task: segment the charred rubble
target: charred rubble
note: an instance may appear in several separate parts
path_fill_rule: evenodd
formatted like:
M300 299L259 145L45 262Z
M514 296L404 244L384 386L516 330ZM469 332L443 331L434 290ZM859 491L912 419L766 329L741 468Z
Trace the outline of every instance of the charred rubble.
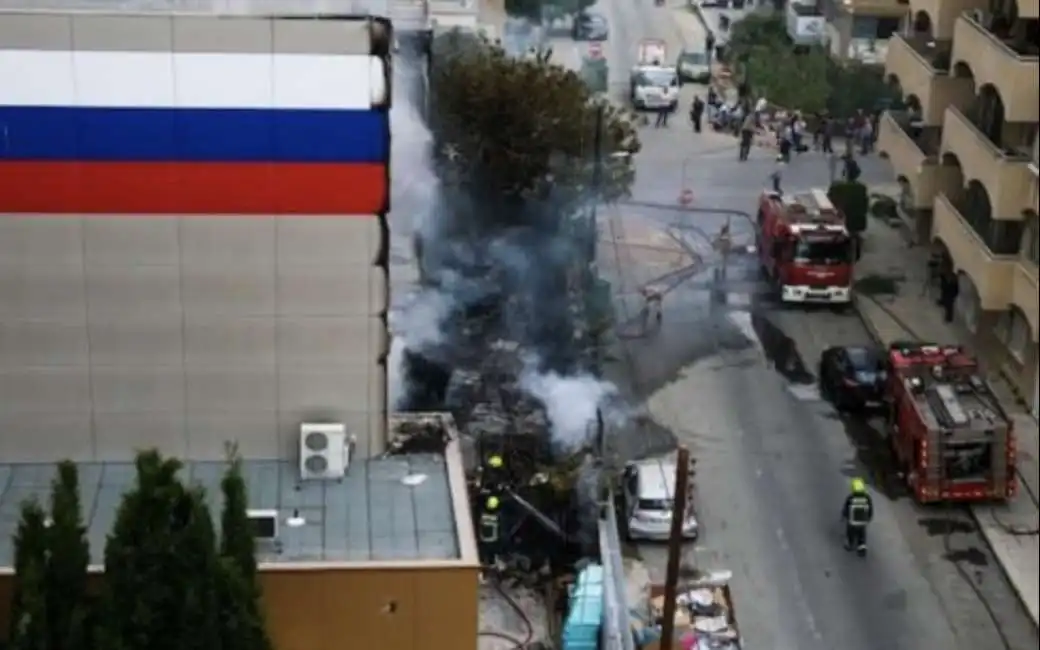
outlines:
M494 454L507 459L500 477L506 485L503 512L506 552L503 560L528 574L530 568L542 568L546 575L568 572L579 559L598 554L596 527L598 516L597 496L599 468L595 462L598 426L590 422L586 446L566 447L554 442L545 406L522 388L519 381L525 367L522 348L515 342L495 341L482 347L479 364L450 370L424 356L414 355L409 362L417 364L413 369L428 373L426 381L436 380L437 388L425 393L424 407L451 413L459 431L472 503L480 503L483 463ZM435 431L427 431L391 444L391 452L425 450L430 446L444 445Z

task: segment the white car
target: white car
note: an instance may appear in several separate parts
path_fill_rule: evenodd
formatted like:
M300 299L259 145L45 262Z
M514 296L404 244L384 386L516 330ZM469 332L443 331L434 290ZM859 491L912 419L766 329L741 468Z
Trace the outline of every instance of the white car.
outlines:
M703 83L705 84L711 81L711 71L708 58L707 53L703 51L689 51L683 50L679 56L677 68L679 76L684 82Z
M627 537L633 540L665 541L670 537L672 522L673 496L675 492L676 462L674 458L656 458L631 462L626 465L622 478L622 514L627 524ZM683 522L682 531L684 539L693 540L698 537L699 527L692 501L692 490L687 499L686 515Z
M630 99L633 107L639 110L675 110L678 104L679 94L679 80L676 68L667 66L638 66L632 71L630 90Z

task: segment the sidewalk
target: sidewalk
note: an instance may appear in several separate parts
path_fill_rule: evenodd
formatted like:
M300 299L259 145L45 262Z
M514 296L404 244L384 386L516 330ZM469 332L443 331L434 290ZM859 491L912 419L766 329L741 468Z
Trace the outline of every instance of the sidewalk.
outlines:
M856 269L860 278L872 275L901 279L898 293L890 296L870 296L857 292L854 297L858 314L873 337L885 345L899 339L923 339L942 343L963 340L965 335L956 326L944 322L934 300L924 291L927 253L925 248L910 248L905 237L899 230L872 219L865 234L864 254ZM1014 420L1018 449L1019 491L1007 505L980 505L972 508L980 529L1031 617L1036 624L1040 607L1040 538L1037 534L1038 522L1038 463L1040 439L1036 420L1023 410L1001 379L993 381L996 392Z

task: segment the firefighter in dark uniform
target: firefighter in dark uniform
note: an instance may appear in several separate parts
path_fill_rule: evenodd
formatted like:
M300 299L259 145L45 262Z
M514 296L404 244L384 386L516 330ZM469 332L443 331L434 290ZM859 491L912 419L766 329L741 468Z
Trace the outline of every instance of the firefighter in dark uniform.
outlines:
M501 531L501 520L500 515L501 501L499 497L493 494L486 497L481 505L478 520L479 555L482 564L486 566L493 564L499 551Z
M842 518L845 524L845 533L846 537L845 546L846 550L854 550L863 555L866 551L866 533L867 525L871 522L874 513L872 500L867 491L865 483L861 478L851 480L851 491L845 501L842 511Z

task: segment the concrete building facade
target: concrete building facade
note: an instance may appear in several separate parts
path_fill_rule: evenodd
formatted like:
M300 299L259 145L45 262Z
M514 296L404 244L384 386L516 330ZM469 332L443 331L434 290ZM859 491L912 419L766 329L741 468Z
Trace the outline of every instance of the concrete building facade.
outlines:
M889 158L903 188L903 208L915 218L919 236L932 242L949 259L961 282L956 313L990 367L1006 375L1023 400L1037 412L1038 375L1040 228L1038 197L1040 98L1040 4L1035 0L910 0L910 12L902 33L892 41L885 69L891 81L901 87L909 110L884 116L879 129L879 149Z
M247 459L295 459L302 422L345 422L361 456L380 452L385 439L388 167L389 151L389 26L366 18L313 20L218 14L113 14L9 11L0 14L0 254L0 457L6 462L49 462L62 457L95 462L126 461L136 449L151 447L191 461L220 459L225 441L235 441ZM307 2L294 4L298 19L312 9Z

